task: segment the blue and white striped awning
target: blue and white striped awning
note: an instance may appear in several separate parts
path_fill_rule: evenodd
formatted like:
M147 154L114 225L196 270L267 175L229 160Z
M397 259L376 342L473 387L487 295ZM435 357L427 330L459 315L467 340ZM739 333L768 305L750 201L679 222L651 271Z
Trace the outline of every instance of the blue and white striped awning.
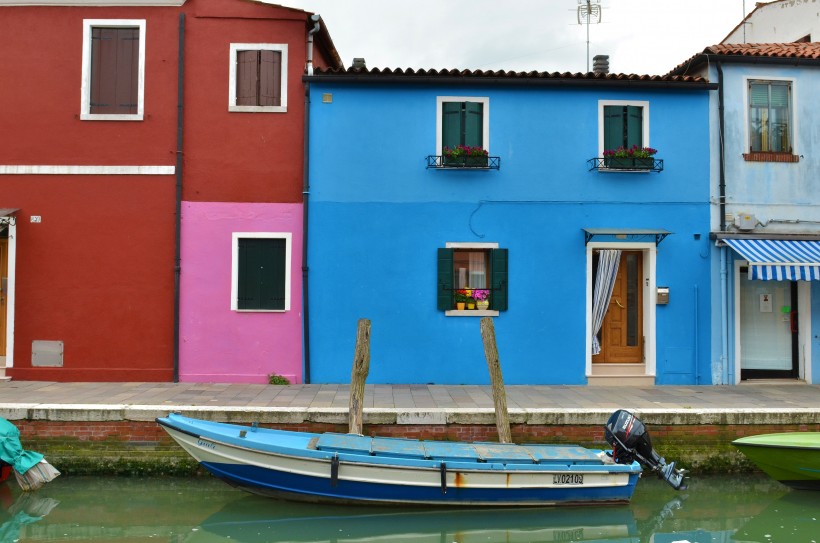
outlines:
M755 280L777 280L781 281L792 280L820 280L820 241L760 239L739 239L723 238L725 242L749 262L749 278Z

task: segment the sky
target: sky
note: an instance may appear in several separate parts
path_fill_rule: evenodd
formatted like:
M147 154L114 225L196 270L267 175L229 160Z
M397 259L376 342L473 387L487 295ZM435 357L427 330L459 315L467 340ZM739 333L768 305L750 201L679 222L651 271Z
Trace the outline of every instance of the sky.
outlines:
M610 73L662 75L708 46L720 43L754 7L754 0L590 0L600 4L601 19L597 24L578 24L579 0L269 0L275 3L320 14L346 67L350 66L354 57L364 57L368 68L452 69L561 72L585 72L592 69L592 56L609 55Z

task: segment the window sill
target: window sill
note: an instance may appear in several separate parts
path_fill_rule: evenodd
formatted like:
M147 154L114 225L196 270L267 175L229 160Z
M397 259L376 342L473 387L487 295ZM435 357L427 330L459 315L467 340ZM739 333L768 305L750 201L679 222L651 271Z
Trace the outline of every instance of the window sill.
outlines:
M743 157L745 161L758 162L794 163L799 162L799 156L790 153L780 152L753 152L749 153L744 153Z
M229 105L229 112L259 113L287 113L287 106L241 106Z
M499 311L495 310L445 310L445 316L450 317L481 317L488 316L493 317L499 315Z
M80 120L93 121L143 121L143 113L135 114L103 114L81 113Z

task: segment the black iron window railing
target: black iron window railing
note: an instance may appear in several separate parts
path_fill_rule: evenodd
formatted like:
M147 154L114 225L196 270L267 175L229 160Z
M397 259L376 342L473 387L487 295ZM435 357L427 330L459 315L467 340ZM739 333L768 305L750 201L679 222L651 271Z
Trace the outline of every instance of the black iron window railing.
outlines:
M662 159L657 159L652 157L644 158L639 158L631 157L627 158L607 157L597 157L588 160L589 170L610 171L628 171L651 172L661 172L664 167Z
M429 155L427 158L427 168L442 169L469 169L500 170L500 157L496 156L477 156L471 157L467 156L457 157L449 157L442 155Z

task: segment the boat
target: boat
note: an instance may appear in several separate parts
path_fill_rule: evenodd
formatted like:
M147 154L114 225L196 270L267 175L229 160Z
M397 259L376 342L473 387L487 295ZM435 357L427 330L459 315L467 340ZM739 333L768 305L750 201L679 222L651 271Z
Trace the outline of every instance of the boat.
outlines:
M206 471L232 485L256 494L301 501L349 504L483 506L533 506L626 503L630 501L644 464L677 488L684 488L682 472L669 465L650 448L648 435L639 420L623 410L614 413L607 425L606 437L618 443L617 454L570 445L521 444L486 442L451 442L365 436L356 434L300 432L201 420L174 413L155 419Z
M736 447L763 472L785 485L797 489L820 490L820 432L785 432L748 436L734 440L732 444Z
M35 491L61 474L47 461L42 454L32 451L23 450L20 438L20 433L16 426L4 418L0 417L0 482L5 481L13 472L20 487L25 491Z

